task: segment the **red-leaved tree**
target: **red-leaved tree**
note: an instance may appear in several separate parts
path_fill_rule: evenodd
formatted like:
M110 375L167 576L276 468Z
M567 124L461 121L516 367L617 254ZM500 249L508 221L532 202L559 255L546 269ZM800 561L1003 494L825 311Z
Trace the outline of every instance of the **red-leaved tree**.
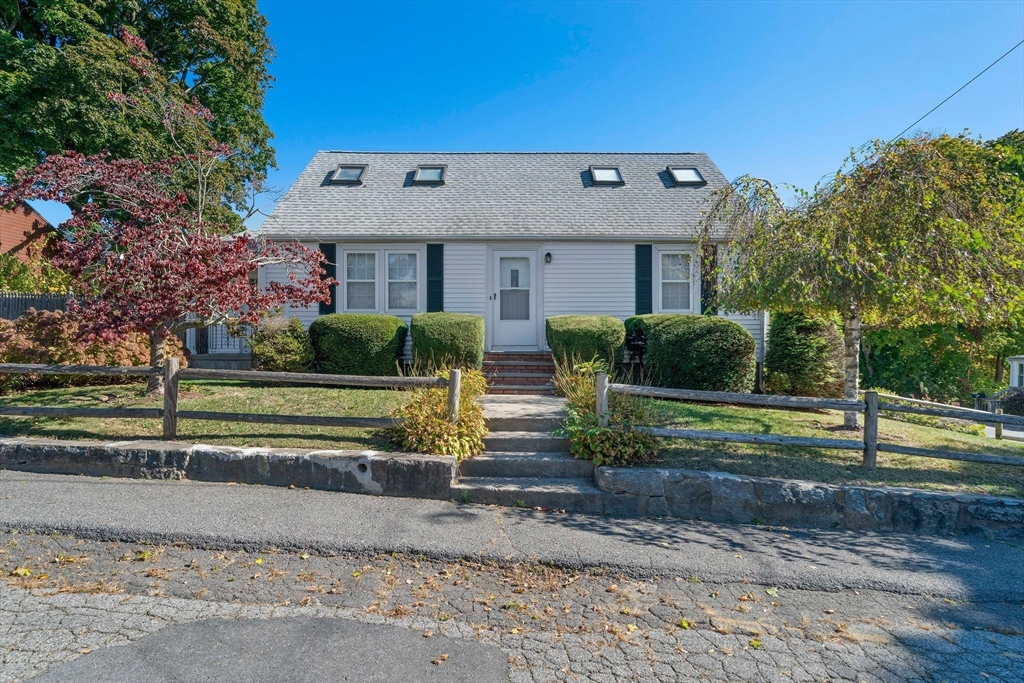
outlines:
M81 315L83 332L109 341L134 331L149 335L151 365L162 366L166 339L190 328L200 328L232 321L257 322L261 314L289 302L305 306L329 299L332 281L323 277L322 254L296 243L273 243L248 233L226 235L224 226L204 222L196 215L184 193L167 195L167 179L177 171L177 159L148 163L67 153L53 156L31 171L20 173L13 184L0 188L0 205L30 199L59 201L71 206L72 216L58 227L67 239L58 242L53 264L71 274L77 294L70 307ZM260 267L283 263L290 274L287 282L272 282L262 288L249 276ZM154 380L149 390L160 391L163 384Z
M33 170L19 172L12 182L0 186L0 205L10 205L19 200L48 200L67 204L73 215L58 228L66 239L59 241L53 264L71 274L76 294L70 309L81 317L80 330L92 337L110 340L143 331L150 339L150 361L153 366L163 366L167 338L191 328L200 328L235 321L256 323L262 314L287 303L305 306L330 299L329 287L336 282L325 277L322 254L296 243L274 243L209 218L203 208L215 199L207 181L212 168L229 160L231 151L196 133L211 121L209 112L194 102L191 106L176 105L143 86L137 98L113 93L110 101L134 107L144 106L160 114L170 136L181 142L182 155L160 160L113 159L104 154L85 156L72 151L50 156ZM289 274L288 280L260 287L252 276L260 267L280 263ZM139 58L133 62L143 79L153 63ZM125 31L125 42L145 51L142 42ZM162 378L154 375L148 390L162 392Z

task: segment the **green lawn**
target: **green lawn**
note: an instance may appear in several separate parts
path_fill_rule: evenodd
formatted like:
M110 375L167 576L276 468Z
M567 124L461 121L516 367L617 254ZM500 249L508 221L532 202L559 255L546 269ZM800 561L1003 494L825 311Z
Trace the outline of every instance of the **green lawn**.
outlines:
M879 452L877 469L870 471L861 467L862 452L854 451L733 444L677 440L663 441L663 449L652 466L724 471L737 474L853 484L901 486L925 489L1024 497L1024 467L992 465L899 455ZM736 432L860 440L862 433L842 430L842 413L835 411L802 411L657 401L660 426ZM993 439L881 418L879 422L879 441L895 444L954 451L1021 456L1024 460L1024 443Z
M221 381L182 381L179 390L179 410L330 416L384 417L404 401L408 394L400 391L275 385ZM181 441L222 445L348 449L389 450L390 446L383 430L247 423L180 419L178 425L178 437ZM122 440L129 439L157 439L161 438L162 424L159 419L32 418L0 416L0 435L64 439ZM0 396L0 404L27 406L123 407L162 407L162 398L145 396L144 383L37 390Z
M663 441L664 448L651 466L724 471L741 474L838 483L894 486L1024 497L1024 467L988 465L879 453L877 470L867 471L860 466L861 452L672 440ZM273 385L219 381L182 381L178 409L187 410L339 416L385 417L409 395L395 390L371 390ZM797 411L657 401L659 425L722 431L859 439L860 433L841 430L842 414L832 411ZM381 430L187 420L179 420L179 439L186 442L246 446L390 450L386 434ZM156 419L27 418L0 416L0 435L102 440L160 439L162 422ZM162 399L145 396L141 384L37 390L0 396L0 403L11 405L62 406L161 407ZM1024 456L1024 445L884 419L879 423L880 441L927 448Z

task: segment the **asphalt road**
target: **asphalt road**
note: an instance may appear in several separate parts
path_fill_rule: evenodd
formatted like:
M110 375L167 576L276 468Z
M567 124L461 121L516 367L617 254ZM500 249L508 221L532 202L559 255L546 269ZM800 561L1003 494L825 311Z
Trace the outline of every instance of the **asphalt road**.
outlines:
M364 624L342 619L298 618L272 620L218 619L167 627L137 642L119 647L109 647L50 669L32 683L64 683L71 681L95 683L123 683L127 681L146 681L150 683L235 683L241 681L288 681L292 683L352 682L357 683L503 683L509 680L505 653L494 645L437 636L425 640L419 632L394 626Z
M405 552L445 560L469 557L550 563L570 567L609 567L634 576L683 576L723 582L742 581L810 590L872 589L894 593L937 596L966 601L1024 601L1024 549L1008 544L964 537L918 537L857 532L802 531L692 522L671 519L635 520L571 515L413 499L384 498L316 491L253 486L172 481L120 480L0 471L0 528L63 533L89 539L188 543L200 547L254 550L275 548L327 554L345 552Z

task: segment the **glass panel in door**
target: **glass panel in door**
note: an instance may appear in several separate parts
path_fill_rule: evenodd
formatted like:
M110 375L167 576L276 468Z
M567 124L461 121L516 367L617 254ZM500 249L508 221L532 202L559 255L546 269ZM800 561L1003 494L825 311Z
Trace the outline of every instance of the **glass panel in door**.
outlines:
M503 321L530 321L530 259L522 257L499 257L500 278L499 285L499 319Z

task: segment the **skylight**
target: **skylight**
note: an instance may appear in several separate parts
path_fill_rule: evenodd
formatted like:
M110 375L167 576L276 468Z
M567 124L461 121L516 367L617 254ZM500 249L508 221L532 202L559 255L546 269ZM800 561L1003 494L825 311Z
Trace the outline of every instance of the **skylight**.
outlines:
M331 184L348 185L354 185L361 184L364 176L367 169L367 165L339 165L331 177Z
M592 180L595 185L615 185L624 183L618 167L614 166L591 166L590 169Z
M682 185L703 184L705 180L696 168L690 167L674 167L670 166L666 168L672 176L676 185Z
M413 182L417 184L443 184L445 180L446 169L446 165L421 165L417 167L414 177Z

